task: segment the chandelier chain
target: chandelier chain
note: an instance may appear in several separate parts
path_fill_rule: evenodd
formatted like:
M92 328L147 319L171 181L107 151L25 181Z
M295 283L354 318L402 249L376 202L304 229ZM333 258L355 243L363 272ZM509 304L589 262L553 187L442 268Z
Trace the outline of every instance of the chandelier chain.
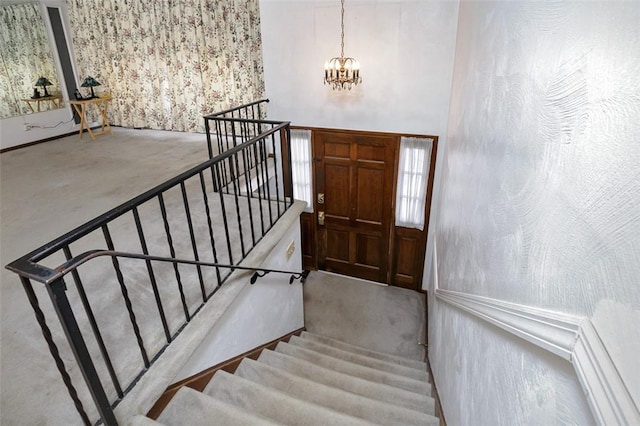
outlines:
M341 57L344 57L344 0L341 0Z

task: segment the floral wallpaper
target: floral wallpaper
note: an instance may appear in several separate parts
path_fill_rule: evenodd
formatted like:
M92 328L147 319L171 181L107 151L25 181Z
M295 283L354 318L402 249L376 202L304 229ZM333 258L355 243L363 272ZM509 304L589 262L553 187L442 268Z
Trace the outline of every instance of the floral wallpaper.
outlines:
M53 84L47 88L51 95L59 91L59 84L57 78L57 74L53 60L40 7L37 3L0 5L0 118L11 117L24 114L30 111L26 103L20 99L32 97L36 82L41 75L45 77ZM39 88L42 96L43 91Z
M87 76L93 76L102 84L95 92L108 91L113 99L110 106L109 119L112 124L128 127L204 132L203 115L262 98L264 94L264 85L258 0L103 0L99 1L67 0L72 30L73 45L80 82Z

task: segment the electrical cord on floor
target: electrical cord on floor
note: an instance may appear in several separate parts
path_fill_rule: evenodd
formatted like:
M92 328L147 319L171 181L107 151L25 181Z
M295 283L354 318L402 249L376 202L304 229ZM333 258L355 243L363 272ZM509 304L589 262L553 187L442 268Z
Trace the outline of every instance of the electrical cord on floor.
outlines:
M30 129L36 128L43 129L48 129L55 128L63 124L67 124L75 120L73 116L67 121L61 121L58 123L54 125L46 126L34 124L25 123L25 127L26 126Z

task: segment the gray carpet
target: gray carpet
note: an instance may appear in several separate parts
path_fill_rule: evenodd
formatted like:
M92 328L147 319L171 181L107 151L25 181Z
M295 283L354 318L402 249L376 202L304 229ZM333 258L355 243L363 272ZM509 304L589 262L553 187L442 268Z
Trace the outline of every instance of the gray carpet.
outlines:
M274 350L264 350L257 360L244 359L234 374L218 371L202 393L187 389L180 390L155 423L144 417L133 418L130 426L200 424L206 424L205 418L216 418L229 425L266 424L311 425L439 425L424 356L424 348L417 343L423 340L425 329L425 296L420 293L321 272L311 272L304 287L305 325L308 330L286 342L280 342Z
M425 360L425 348L417 343L424 342L426 329L426 303L424 294L410 290L394 287L383 286L368 282L319 271L313 271L304 286L305 325L308 331L330 337L376 351L389 353L421 361Z
M214 418L217 424L234 425L265 424L306 425L439 425L439 420L435 415L435 401L429 395L431 390L425 363L373 351L312 333L304 332L287 343L281 341L274 350L264 350L257 360L245 358L233 374L223 371L217 371L202 393L186 388L180 390L161 414L156 424L143 417L134 418L129 426L145 426L149 424L176 425L190 424L199 425L210 424Z
M1 286L0 291L0 425L73 425L81 422L60 377L17 276L3 268L7 263L88 220L195 165L208 158L205 135L174 132L113 128L113 135L104 135L92 141L86 137L80 140L77 134L57 140L4 153L0 157L1 190L0 239ZM54 338L63 343L64 337L53 315L51 325ZM51 303L44 297L41 302L47 314L52 315ZM64 355L67 365L73 365L72 357L66 351ZM79 382L79 393L87 395L86 388ZM37 292L43 294L43 286L37 286Z

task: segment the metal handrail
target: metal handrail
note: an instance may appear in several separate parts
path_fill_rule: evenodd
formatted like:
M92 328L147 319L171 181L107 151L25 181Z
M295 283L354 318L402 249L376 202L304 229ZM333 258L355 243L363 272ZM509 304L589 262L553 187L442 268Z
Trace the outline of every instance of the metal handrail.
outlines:
M238 111L245 111L256 104L259 108L260 103L268 103L269 99L265 98L260 100L249 103L236 107L225 110L204 116L205 119L209 118L218 117L231 113Z
M227 268L233 270L255 271L250 281L251 285L255 283L259 277L262 277L269 273L274 273L291 274L290 285L296 279L300 279L303 284L310 271L304 270L299 272L257 267L252 267L217 263L159 256L117 251L96 249L87 251L76 256L54 269L45 268L52 273L43 283L48 284L74 271L80 266L93 259L104 256L135 259L200 266ZM16 269L11 265L7 265L7 269L12 271L27 278L35 280L39 276L33 276L20 270Z

